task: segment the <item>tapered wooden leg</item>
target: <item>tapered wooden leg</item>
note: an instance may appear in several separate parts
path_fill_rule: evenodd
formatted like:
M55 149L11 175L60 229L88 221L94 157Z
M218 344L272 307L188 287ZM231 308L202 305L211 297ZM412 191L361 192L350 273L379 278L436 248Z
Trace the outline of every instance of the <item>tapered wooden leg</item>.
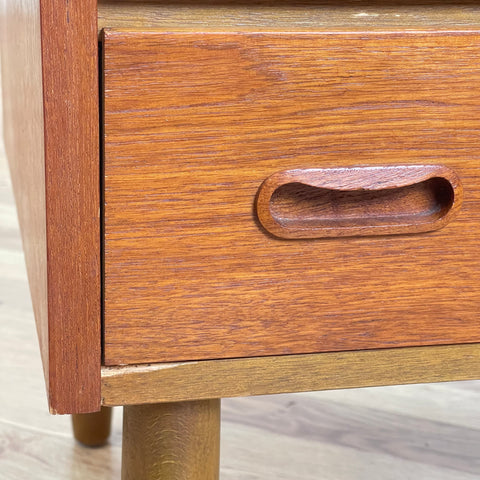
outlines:
M218 480L219 474L220 416L220 399L124 407L122 467L122 480Z
M100 412L85 414L76 414L72 415L72 421L74 436L76 440L86 446L93 447L104 445L107 441L110 434L111 424L112 408L106 407L102 407Z

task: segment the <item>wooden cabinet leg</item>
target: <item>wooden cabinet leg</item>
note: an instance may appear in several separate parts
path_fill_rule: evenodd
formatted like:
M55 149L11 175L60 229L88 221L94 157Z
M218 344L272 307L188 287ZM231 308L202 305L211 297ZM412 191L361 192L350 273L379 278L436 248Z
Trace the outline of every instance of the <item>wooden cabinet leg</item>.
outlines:
M76 414L72 415L72 419L73 431L75 439L86 446L93 447L104 445L107 441L110 434L111 424L112 408L106 407L102 407L99 412L86 414Z
M122 467L122 480L218 480L219 474L220 416L220 399L124 407Z

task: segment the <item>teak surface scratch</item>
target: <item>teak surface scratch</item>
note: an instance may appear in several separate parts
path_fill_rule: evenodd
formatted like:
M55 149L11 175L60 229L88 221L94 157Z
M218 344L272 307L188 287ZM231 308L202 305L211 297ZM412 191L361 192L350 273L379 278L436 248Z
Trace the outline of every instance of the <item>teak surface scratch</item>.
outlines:
M479 153L480 113L478 102L480 35L466 32L364 33L175 33L106 31L104 40L105 126L105 359L107 365L272 355L472 342L480 341L478 314L479 293L478 240L480 233ZM254 206L259 187L266 178L281 170L375 165L430 165L443 164L457 173L464 187L464 203L456 218L441 230L423 234L310 240L279 240L267 234L257 222Z

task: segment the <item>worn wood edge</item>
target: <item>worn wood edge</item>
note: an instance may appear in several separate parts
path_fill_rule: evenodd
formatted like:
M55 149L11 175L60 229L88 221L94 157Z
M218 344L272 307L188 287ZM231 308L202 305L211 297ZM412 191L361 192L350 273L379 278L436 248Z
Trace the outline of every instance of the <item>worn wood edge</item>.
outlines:
M93 0L77 4L66 1L54 2L40 0L40 15L42 38L42 57L45 140L45 164L47 232L47 267L49 354L49 405L51 413L57 414L94 412L100 410L101 325L100 250L99 117L97 2Z
M332 353L263 357L161 364L109 367L102 367L102 404L108 406L183 401L200 399L234 397L310 391L421 383L429 383L480 379L480 343L459 345L424 347L412 347Z
M461 2L445 5L438 1L428 1L421 4L376 1L364 2L345 1L340 4L334 1L317 2L308 0L300 5L287 2L277 2L263 1L240 3L229 0L225 0L220 3L210 0L195 2L190 0L171 3L157 0L120 2L113 0L98 0L99 29L107 27L175 28L179 27L188 29L221 28L231 31L236 30L249 31L256 28L270 28L279 31L290 29L297 31L305 31L341 29L349 29L374 31L387 28L403 31L412 28L433 30L453 28L475 27L479 22L480 9L473 2Z
M319 28L315 30L302 31L288 30L280 30L258 27L250 29L239 29L231 30L224 28L212 28L204 27L196 29L184 27L166 28L168 27L139 27L135 26L129 27L105 27L100 30L99 35L100 40L107 39L116 35L129 36L133 38L138 35L160 35L165 34L174 35L176 34L197 36L203 34L208 34L250 36L267 34L278 35L302 36L307 37L320 34L325 36L346 35L358 36L367 35L371 38L388 35L394 38L403 38L407 36L414 36L423 35L426 37L447 36L464 36L478 34L480 33L480 24L475 27L439 29L419 29L399 30L386 28L372 31L367 29L355 29L339 28L328 30L323 30Z

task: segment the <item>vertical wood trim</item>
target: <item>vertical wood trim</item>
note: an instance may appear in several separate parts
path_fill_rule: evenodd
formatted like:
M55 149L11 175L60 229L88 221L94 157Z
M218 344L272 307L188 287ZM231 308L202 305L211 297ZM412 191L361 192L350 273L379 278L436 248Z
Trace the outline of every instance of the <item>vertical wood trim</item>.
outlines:
M49 398L51 410L56 413L82 413L97 410L100 406L101 329L100 278L99 159L98 54L96 0L85 0L80 2L40 0L42 44L45 145L45 169L48 303L49 321Z

